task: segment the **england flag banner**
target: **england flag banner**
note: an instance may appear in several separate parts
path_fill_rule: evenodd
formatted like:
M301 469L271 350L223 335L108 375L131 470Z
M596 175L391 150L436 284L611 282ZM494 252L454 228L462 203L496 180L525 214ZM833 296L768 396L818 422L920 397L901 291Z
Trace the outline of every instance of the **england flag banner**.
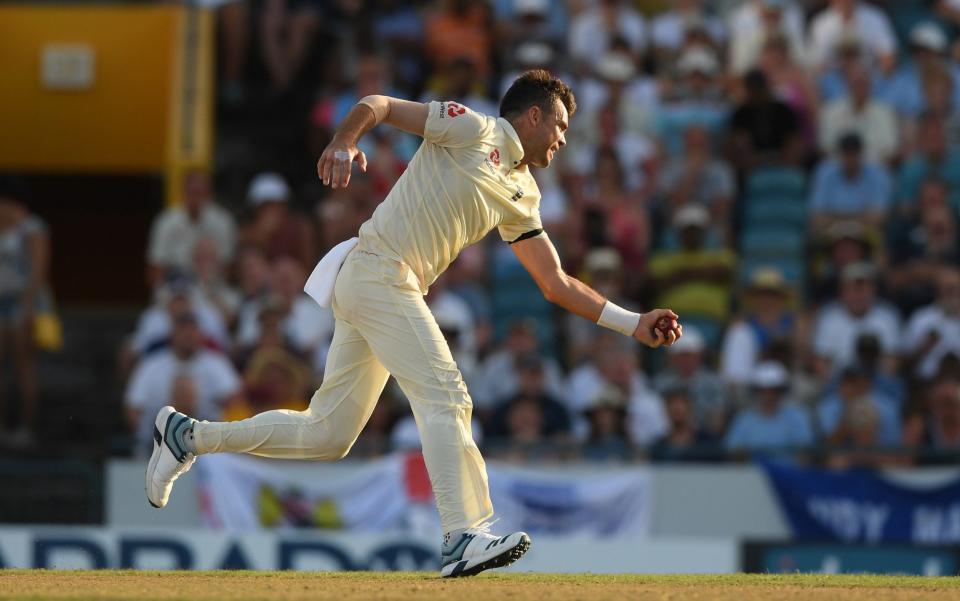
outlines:
M960 545L960 474L953 472L934 481L914 482L895 480L889 475L864 469L830 471L766 462L764 467L796 540L874 543L901 543L935 545Z
M248 457L224 454L206 456L196 464L204 519L209 527L230 531L241 531L268 528L315 528L350 531L439 533L440 526L427 473L420 453L398 453L374 460L350 463L351 468L335 478L305 479L303 469ZM540 534L602 538L646 536L649 532L652 496L650 475L646 468L626 468L597 471L529 469L491 462L486 465L498 528Z

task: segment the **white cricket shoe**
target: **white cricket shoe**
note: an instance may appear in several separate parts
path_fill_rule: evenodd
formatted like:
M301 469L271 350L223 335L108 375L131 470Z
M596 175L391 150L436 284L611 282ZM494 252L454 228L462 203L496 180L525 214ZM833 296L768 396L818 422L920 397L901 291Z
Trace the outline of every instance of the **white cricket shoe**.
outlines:
M162 508L167 504L174 481L181 475L190 469L196 458L184 448L175 434L185 422L191 423L196 421L183 414L176 412L172 406L165 406L158 412L155 422L153 450L147 467L145 489L148 502L155 508Z
M522 557L531 545L531 538L524 532L517 532L501 537L489 533L490 523L486 523L481 526L465 530L457 542L445 546L442 555L441 577L451 577L472 576L486 570L510 565Z

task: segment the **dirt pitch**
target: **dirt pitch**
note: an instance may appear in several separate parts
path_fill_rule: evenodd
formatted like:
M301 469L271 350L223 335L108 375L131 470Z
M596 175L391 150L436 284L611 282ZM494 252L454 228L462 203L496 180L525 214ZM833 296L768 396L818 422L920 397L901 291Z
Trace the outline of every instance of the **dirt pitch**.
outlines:
M345 573L244 572L173 572L0 570L0 600L72 600L293 601L416 600L471 601L475 599L496 599L500 601L538 601L571 600L598 601L667 600L840 599L844 601L900 599L960 599L960 578L938 578L867 576L771 575L680 576L602 575L548 575L524 573L489 573L473 578L441 580L434 574L349 572Z

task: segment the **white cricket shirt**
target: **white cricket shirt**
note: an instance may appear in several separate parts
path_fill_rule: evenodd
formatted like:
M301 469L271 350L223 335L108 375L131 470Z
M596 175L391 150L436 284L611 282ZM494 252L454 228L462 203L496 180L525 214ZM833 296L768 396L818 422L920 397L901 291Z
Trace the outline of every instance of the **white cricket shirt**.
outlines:
M423 294L464 248L478 241L496 226L503 240L511 242L543 233L539 212L540 191L527 167L518 168L523 155L522 145L513 127L507 120L479 114L455 102L430 102L423 143L401 177L370 219L360 227L359 249L405 263L416 274Z

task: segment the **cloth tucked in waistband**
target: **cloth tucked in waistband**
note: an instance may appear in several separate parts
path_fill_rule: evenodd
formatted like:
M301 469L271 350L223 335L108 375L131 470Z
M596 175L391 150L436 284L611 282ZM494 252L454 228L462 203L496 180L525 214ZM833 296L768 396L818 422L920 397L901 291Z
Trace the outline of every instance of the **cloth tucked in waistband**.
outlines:
M332 297L337 276L348 254L357 244L359 240L356 236L334 246L319 262L309 277L304 287L304 291L322 307L329 308L332 303Z

